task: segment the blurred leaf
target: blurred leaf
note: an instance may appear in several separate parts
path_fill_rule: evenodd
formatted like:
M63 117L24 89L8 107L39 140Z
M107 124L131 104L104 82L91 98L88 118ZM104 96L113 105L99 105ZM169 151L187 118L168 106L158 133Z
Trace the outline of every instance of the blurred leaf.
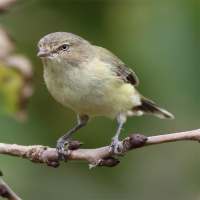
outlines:
M25 57L19 55L15 55L7 58L6 62L4 62L0 63L0 113L3 114L4 113L14 116L19 120L24 120L26 117L26 110L27 102L30 97L32 94L32 67L28 59Z
M26 110L27 102L29 98L32 94L32 67L30 62L25 56L12 54L14 49L14 45L12 40L8 33L4 29L0 27L0 113L6 113L15 116L17 120L22 120L26 119ZM1 0L0 1L1 6Z
M14 69L10 68L3 63L0 63L0 113L6 113L10 115L14 114L18 112L20 108L19 103L20 105L20 92L23 86L23 78L19 72L18 72Z
M32 66L29 60L29 59L24 56L20 55L13 55L9 57L8 57L6 61L9 67L18 72L23 83L18 94L18 101L19 101L18 105L18 109L16 114L17 119L22 120L26 119L27 116L26 115L27 104L29 100L33 93L32 79L33 75Z

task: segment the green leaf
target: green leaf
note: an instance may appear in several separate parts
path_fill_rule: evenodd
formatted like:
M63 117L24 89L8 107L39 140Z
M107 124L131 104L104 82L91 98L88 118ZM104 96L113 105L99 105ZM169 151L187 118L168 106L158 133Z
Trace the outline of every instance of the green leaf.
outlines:
M4 63L0 63L0 114L3 114L14 115L18 112L20 108L20 104L21 90L23 86L24 80L23 81L23 76L17 71L15 69L5 65Z

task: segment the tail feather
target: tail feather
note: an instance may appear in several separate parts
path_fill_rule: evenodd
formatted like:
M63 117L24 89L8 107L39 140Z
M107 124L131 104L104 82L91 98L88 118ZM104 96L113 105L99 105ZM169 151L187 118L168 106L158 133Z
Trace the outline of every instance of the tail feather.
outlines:
M164 109L159 107L157 104L150 100L143 97L142 98L141 100L142 104L138 106L133 109L135 111L141 111L148 114L152 114L160 118L165 119L165 118L170 119L174 119L174 118L173 114L172 114Z

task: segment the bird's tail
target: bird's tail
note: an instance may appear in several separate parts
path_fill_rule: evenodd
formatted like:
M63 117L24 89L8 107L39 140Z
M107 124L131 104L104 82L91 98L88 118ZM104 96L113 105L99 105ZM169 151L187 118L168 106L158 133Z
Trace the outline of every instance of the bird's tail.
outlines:
M141 100L142 104L134 108L133 111L142 111L142 112L147 114L151 114L163 119L174 119L174 118L173 114L172 114L166 110L162 108L160 108L157 104L150 100L143 97L141 97Z

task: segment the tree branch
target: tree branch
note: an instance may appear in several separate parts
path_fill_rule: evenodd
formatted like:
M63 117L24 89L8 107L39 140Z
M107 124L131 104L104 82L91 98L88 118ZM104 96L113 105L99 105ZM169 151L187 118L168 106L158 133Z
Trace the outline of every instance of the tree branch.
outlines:
M17 0L0 0L0 12L2 12L8 10L9 7L14 4Z
M22 200L21 198L16 195L18 194L15 194L12 190L4 181L0 176L0 197L7 198L9 200Z
M8 144L0 143L0 154L4 154L8 155L15 156L27 159L37 163L44 163L50 166L55 167L59 166L59 160L58 155L56 149L39 145L28 146L24 146L15 144ZM133 149L151 145L153 145L170 142L180 141L187 140L196 141L200 142L200 129L189 131L168 134L153 136L146 137L140 134L133 134L121 141L121 145L120 151L124 154ZM109 146L102 147L94 149L77 149L80 147L80 143L74 140L69 146L69 150L66 151L65 156L65 161L70 160L85 160L89 162L90 166L114 166L118 164L119 160L115 158L117 154L108 150L110 150Z

